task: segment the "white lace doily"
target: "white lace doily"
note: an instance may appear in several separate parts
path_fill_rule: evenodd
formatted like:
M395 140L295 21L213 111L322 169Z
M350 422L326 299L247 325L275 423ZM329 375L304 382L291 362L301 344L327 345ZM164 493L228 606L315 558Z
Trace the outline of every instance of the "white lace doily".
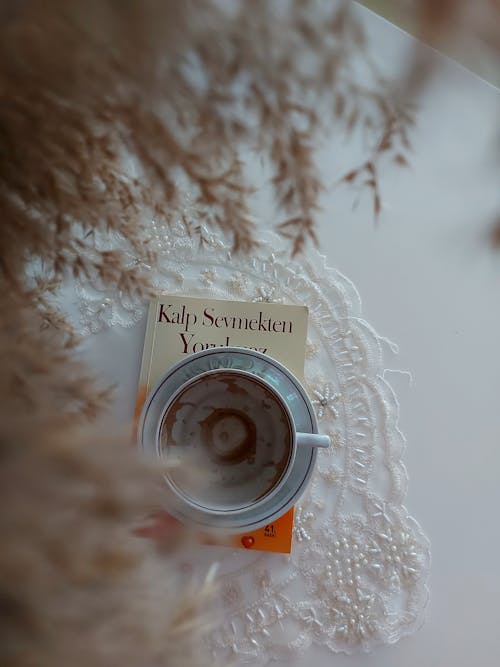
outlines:
M220 561L222 622L207 638L214 656L259 664L303 651L314 642L337 652L369 651L378 643L392 643L419 628L429 594L426 586L430 561L429 541L403 505L408 477L401 459L406 442L398 428L398 404L394 393L384 378L385 358L396 350L361 318L360 298L351 282L335 270L325 267L324 258L314 252L291 262L288 248L282 251L276 237L264 243L253 257L233 256L228 245L217 236L203 229L189 235L183 223L168 229L152 221L153 236L160 257L157 267L143 266L161 290L220 298L305 304L309 307L309 328L305 372L307 386L316 408L322 431L331 434L331 449L320 452L312 485L296 509L292 556L208 547L211 557ZM83 330L88 333L110 326L129 326L145 315L147 305L104 292L96 284L94 289L78 287ZM106 240L116 247L118 238Z

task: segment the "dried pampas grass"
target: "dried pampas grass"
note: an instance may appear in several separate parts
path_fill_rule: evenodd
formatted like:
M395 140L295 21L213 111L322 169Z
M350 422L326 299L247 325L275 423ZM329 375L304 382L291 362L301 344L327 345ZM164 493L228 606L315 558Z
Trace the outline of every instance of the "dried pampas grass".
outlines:
M165 524L154 540L142 538L136 526L148 526L147 516L163 502L161 471L138 455L131 442L132 429L114 424L88 423L89 417L102 405L99 390L50 329L40 333L38 315L5 295L0 300L3 315L0 328L0 497L0 663L7 665L56 667L60 665L203 665L199 639L208 622L211 585L202 579L185 589L177 569L176 552L191 541L191 534L175 522Z
M366 164L374 166L367 179L374 193L375 214L380 208L375 159L382 150L395 156L405 150L396 131L407 119L390 95L388 83L379 77L371 90L356 83L359 67L374 67L367 54L365 33L349 2L319 3L314 0L299 0L222 3L212 0L130 0L123 4L108 0L32 0L21 3L2 3L4 19L0 27L0 87L4 97L0 110L0 209L3 221L0 242L5 249L0 270L11 289L26 293L26 269L55 282L68 275L85 281L91 277L131 294L147 294L148 284L137 265L130 266L119 253L96 251L93 235L102 230L119 232L128 246L129 255L149 264L155 260L147 221L153 217L169 221L177 216L186 187L194 192L201 222L216 226L232 237L235 249L246 252L257 244L251 208L252 187L246 179L242 154L249 150L258 152L270 169L278 209L277 230L289 240L293 255L301 251L307 242L316 242L316 216L323 184L313 159L313 148L320 135L336 121L344 134L363 127L375 149Z
M211 591L210 582L201 580L183 590L172 552L184 537L182 529L172 526L159 545L134 535L133 528L160 498L159 474L138 459L125 436L105 437L103 429L83 431L66 426L62 429L34 420L22 433L19 429L6 441L4 428L2 436L0 483L2 491L0 518L2 548L0 552L0 663L7 665L38 666L79 665L203 665L199 639L208 622L207 610Z
M178 217L186 188L195 193L199 223L214 225L233 238L234 247L245 253L258 244L252 213L252 185L246 178L243 154L256 151L268 169L277 204L276 229L289 240L292 254L300 253L309 242L316 243L316 217L324 185L312 155L324 131L345 135L360 130L366 138L366 158L341 181L371 191L375 219L381 211L380 164L388 160L404 168L411 148L410 132L415 120L412 98L427 79L430 63L416 51L401 85L393 86L375 69L362 23L350 0L325 3L314 0L240 0L231 3L214 0L130 0L120 3L113 0L32 0L20 2L0 1L0 89L3 93L0 108L0 240L3 250L0 272L8 287L31 299L33 283L26 284L27 272L54 283L68 276L96 280L130 294L148 295L149 284L140 266L156 260L148 222L154 217L168 222ZM500 9L496 0L471 4L462 0L412 0L396 7L420 37L435 45L475 43L498 59ZM95 249L94 237L101 231L116 231L128 248L128 255Z

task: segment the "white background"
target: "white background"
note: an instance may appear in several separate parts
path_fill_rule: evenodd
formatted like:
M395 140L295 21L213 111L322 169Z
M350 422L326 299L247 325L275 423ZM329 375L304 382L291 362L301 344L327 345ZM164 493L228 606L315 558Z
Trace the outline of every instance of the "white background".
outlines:
M389 376L401 403L400 424L409 444L403 459L411 476L406 506L432 540L431 596L425 625L414 635L369 655L352 656L334 655L313 647L297 664L348 666L415 667L480 665L486 667L500 665L500 541L498 512L500 505L500 259L484 241L494 213L500 213L500 92L450 61L440 56L440 67L421 99L410 169L387 168L382 178L383 210L378 226L374 226L370 199L365 194L356 210L352 209L354 193L346 188L332 188L325 195L320 231L321 249L330 264L346 274L361 292L364 318L401 347L396 367L412 372L413 384L403 375ZM117 412L127 418L131 415L139 368L144 323L131 330L111 330L93 338L91 353L104 378L119 382ZM366 10L361 10L376 56L389 74L398 67L414 40ZM327 141L318 155L326 183L333 184L340 174L356 164L360 148L337 137ZM265 224L273 223L264 195L258 208Z

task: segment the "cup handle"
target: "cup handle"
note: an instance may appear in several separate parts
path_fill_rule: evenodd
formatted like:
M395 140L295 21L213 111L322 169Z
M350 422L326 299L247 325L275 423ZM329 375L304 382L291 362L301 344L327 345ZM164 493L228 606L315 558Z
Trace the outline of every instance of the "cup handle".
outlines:
M299 431L296 435L296 442L298 446L304 446L315 447L328 448L330 445L330 437L327 435L323 435L311 433L299 433Z

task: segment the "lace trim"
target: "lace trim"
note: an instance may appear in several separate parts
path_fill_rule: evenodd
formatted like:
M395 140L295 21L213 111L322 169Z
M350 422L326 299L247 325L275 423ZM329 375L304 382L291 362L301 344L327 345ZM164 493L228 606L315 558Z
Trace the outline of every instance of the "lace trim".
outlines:
M308 304L310 322L306 355L306 383L322 427L332 437L332 447L319 453L317 470L312 485L296 510L292 557L214 548L206 558L220 561L222 621L206 640L215 657L244 660L282 659L317 642L335 652L369 651L379 643L392 643L420 627L428 597L427 581L430 564L429 541L404 506L408 477L402 459L406 441L398 427L398 399L385 378L387 357L396 352L395 346L380 336L361 316L361 302L355 287L344 275L326 266L325 258L315 252L292 263L280 240L270 234L263 240L257 257L233 256L226 242L201 227L198 235L187 235L184 222L168 229L153 220L151 230L160 258L157 267L143 266L159 289L218 298ZM109 326L131 326L145 314L146 305L117 293L106 293L97 282L77 288L83 333L92 333ZM120 238L97 239L100 246L121 247ZM195 561L183 564L186 570L196 566Z

